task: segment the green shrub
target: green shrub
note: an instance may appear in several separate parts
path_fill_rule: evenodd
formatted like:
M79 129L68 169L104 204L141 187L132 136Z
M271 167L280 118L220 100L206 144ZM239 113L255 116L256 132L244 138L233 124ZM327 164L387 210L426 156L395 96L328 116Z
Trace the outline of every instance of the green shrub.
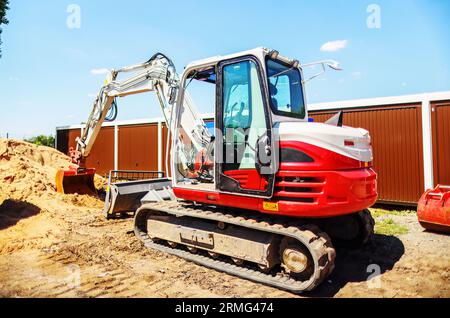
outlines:
M54 136L51 135L47 136L43 135L39 135L39 136L32 137L28 139L25 139L25 141L38 145L41 145L55 148L55 140Z

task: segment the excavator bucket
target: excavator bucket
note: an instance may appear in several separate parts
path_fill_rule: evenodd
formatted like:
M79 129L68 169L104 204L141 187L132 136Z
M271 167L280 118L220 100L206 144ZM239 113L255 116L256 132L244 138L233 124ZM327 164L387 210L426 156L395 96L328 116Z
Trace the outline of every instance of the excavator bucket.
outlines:
M166 178L154 179L130 181L111 184L108 188L103 213L107 219L111 218L119 214L130 212L134 212L145 202L156 202L176 199L172 191L170 179Z
M146 201L156 202L166 200L174 200L175 198L171 189L171 183L170 179L164 177L164 172L158 171L117 170L112 170L109 174L104 208L103 212L106 218L111 218L124 213L135 212L141 205L143 200Z
M450 233L450 186L438 185L436 188L428 190L422 196L418 203L418 208L417 213L419 222L425 229L435 231Z
M68 194L72 193L93 195L97 195L97 191L94 184L95 169L91 168L88 168L80 170L75 167L70 167L67 169L61 169L57 171L55 181L56 179L56 186L57 192L62 193Z

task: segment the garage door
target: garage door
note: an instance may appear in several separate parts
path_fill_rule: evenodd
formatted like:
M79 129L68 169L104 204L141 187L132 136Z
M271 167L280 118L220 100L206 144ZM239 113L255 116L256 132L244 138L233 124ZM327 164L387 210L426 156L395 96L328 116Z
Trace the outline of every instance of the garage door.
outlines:
M433 143L434 179L435 185L437 184L450 185L450 101L444 101L442 102L433 102L431 106L432 114L432 133Z
M118 139L119 146L118 159L118 166L120 170L145 170L158 171L158 129L157 124L146 124L144 125L119 126Z
M102 127L95 142L90 154L86 160L86 166L91 168L95 168L97 173L103 176L107 175L109 171L114 169L114 127Z
M416 203L423 191L424 184L423 177L423 162L421 112L421 104L411 104L407 105L387 106L344 110L344 125L355 127L361 127L366 129L371 133L374 156L373 164L378 176L378 185L379 201L397 203ZM316 121L324 122L338 111L327 112L313 112L309 114Z

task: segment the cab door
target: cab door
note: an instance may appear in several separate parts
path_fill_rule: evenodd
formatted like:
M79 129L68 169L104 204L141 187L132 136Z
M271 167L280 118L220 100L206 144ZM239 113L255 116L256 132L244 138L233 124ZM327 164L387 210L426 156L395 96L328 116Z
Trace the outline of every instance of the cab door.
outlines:
M272 126L269 107L268 108L262 68L258 60L252 56L241 57L241 58L223 61L218 66L216 114L217 131L218 135L215 140L215 147L217 156L215 173L217 189L222 192L242 194L264 197L271 197L273 193L274 179L277 166L275 145L272 136Z

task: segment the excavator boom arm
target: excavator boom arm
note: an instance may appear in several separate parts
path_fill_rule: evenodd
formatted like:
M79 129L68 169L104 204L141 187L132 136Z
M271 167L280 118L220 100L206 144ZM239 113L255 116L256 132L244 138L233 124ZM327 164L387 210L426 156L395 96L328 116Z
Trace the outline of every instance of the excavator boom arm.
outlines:
M168 127L171 112L174 107L179 84L179 80L173 64L171 60L161 53L157 53L150 59L147 62L126 67L116 70L110 70L104 84L100 90L95 100L89 117L83 128L81 136L77 138L76 149L72 155L72 160L76 163L82 163L83 159L89 155L97 137L102 125L105 121L114 120L116 115L112 118L108 118L108 115L112 109L117 107L115 100L119 97L153 91L157 92L159 102L164 114ZM137 74L123 80L118 80L119 73L130 73L131 71ZM118 109L113 109L115 114Z
M157 53L150 58L147 62L109 71L104 84L98 93L87 121L82 129L81 136L76 139L76 149L69 150L72 163L77 165L65 170L59 170L56 175L56 187L58 192L65 193L95 193L94 180L95 169L86 167L86 159L89 155L101 129L102 125L105 121L114 121L117 115L117 107L116 98L141 93L155 91L167 125L169 133L173 134L172 119L177 103L177 98L180 82L172 61L163 54ZM184 113L190 115L182 124L183 128L194 136L194 148L200 151L210 139L210 135L194 104L188 94L185 94L181 105ZM118 75L132 73L128 78L120 80ZM190 154L180 154L185 157Z

